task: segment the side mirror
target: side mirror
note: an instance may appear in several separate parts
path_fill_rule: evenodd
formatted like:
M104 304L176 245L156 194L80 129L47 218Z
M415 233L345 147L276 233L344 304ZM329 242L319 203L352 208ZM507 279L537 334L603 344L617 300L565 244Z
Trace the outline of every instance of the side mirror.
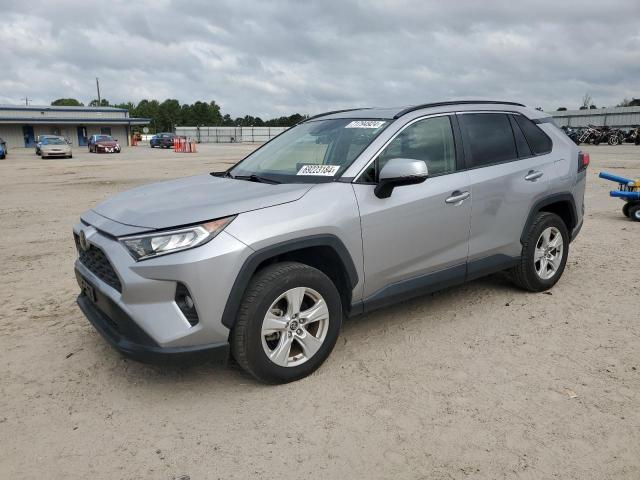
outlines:
M428 169L426 163L422 160L402 158L393 158L386 163L380 172L378 185L375 188L374 193L379 198L388 198L395 187L400 186L418 184L424 182L428 176Z

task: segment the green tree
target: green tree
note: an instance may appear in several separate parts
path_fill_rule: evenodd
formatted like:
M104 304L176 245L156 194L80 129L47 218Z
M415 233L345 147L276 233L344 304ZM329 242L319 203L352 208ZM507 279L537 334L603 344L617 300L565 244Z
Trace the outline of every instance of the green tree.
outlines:
M560 107L556 110L559 111L567 111L567 108L565 107Z
M78 99L72 98L60 98L55 100L50 104L53 106L83 106L85 105L77 100Z
M156 133L158 130L158 122L159 102L156 100L149 100L145 99L140 101L132 113L134 117L150 118L150 128L153 133Z
M130 116L134 116L132 114L135 108L135 104L133 102L129 101L130 102L121 103L113 105L113 107L128 110L130 114Z
M101 99L100 102L96 99L93 99L89 104L89 106L94 107L106 107L110 106L109 103L110 102L106 99Z
M162 130L174 132L175 126L181 123L182 115L182 110L179 101L175 99L167 99L159 105L158 109L157 126Z

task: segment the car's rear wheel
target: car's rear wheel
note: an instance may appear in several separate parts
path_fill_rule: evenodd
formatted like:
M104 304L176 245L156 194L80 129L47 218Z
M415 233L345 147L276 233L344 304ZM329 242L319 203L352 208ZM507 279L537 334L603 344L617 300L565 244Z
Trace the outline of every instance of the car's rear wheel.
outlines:
M255 275L245 293L231 337L231 346L234 357L242 367L259 380L268 383L286 383L305 377L317 369L332 351L339 333L342 317L342 308L340 296L333 282L322 272L310 266L295 262L283 262L266 267Z
M629 210L632 204L633 203L628 202L623 205L622 210L623 215L627 217L630 217Z
M566 225L558 215L546 212L540 212L528 230L523 244L520 262L511 271L511 277L515 284L524 289L535 292L544 291L554 286L562 275L566 264L569 248L569 237Z
M640 203L632 204L629 208L629 218L635 221L636 221L640 222Z

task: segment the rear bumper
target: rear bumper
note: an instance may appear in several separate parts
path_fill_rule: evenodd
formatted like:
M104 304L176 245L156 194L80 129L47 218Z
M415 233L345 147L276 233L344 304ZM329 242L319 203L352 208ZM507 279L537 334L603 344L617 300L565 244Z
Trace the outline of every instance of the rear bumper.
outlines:
M161 347L155 342L114 302L95 287L92 299L83 292L77 297L77 304L96 330L117 350L126 357L146 363L159 364L193 364L214 361L226 363L229 355L229 342L182 347ZM90 283L76 269L76 273L79 283Z

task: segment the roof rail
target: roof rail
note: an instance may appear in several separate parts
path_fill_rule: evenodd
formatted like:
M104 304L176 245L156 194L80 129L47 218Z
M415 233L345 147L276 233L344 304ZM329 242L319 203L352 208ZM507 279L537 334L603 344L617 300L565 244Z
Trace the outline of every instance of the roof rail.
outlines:
M395 114L393 118L396 119L404 115L417 110L430 107L435 107L455 105L476 104L488 104L511 105L525 107L525 105L516 102L500 101L472 100L462 100L460 101L451 101L430 103L412 106L405 109Z
M302 122L300 123L303 123L310 120L329 115L334 114L347 112L359 110L366 110L371 108L349 108L351 109L346 109L331 111L319 114L316 115L308 118Z

